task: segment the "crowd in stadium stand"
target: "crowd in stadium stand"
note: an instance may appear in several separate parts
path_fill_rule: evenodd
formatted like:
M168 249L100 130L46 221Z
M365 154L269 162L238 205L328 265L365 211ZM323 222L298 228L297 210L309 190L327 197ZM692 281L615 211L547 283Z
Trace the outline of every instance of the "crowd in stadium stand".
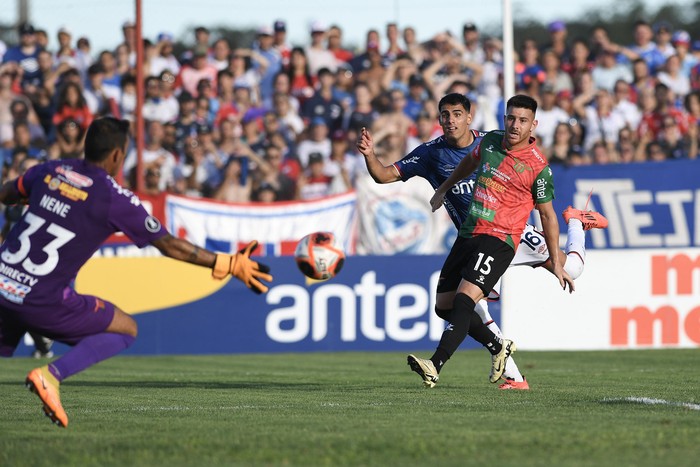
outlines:
M384 31L368 30L363 50L347 50L340 27L313 22L306 45L290 46L284 20L260 27L252 44L234 49L225 39L214 37L205 26L195 29L195 44L180 57L173 54L173 35L166 33L144 39L145 101L144 191L153 194L168 192L234 202L312 199L351 189L357 177L366 173L363 159L354 146L361 127L372 129L379 157L386 164L395 162L421 143L441 135L435 101L448 92L464 93L472 100L473 129L492 130L502 125L503 104L502 44L499 39L482 37L477 26L468 22L458 36L443 32L421 43L415 29L389 23ZM585 39L568 37L566 23L557 20L547 25L550 39L546 45L526 38L516 52L515 77L516 92L533 96L539 103L537 137L551 164L574 165L624 163L697 158L700 111L700 41L693 42L688 33L663 23L636 22L627 45L612 43L604 27L595 27ZM122 24L124 41L112 50L93 51L87 37L74 38L69 29L59 29L55 42L29 23L19 26L17 43L0 48L0 141L4 180L12 179L39 160L80 157L84 132L94 118L109 115L133 121L136 107L135 24ZM132 146L126 161L124 183L134 187L137 156Z

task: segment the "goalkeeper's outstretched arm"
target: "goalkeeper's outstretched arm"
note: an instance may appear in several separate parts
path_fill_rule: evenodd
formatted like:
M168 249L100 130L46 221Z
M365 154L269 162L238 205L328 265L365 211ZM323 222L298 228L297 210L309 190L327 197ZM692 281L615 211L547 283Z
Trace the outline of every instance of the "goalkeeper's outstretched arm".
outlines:
M244 249L233 255L222 253L215 253L197 246L186 240L177 238L168 234L152 243L163 255L178 260L212 269L212 277L219 280L223 279L230 275L234 276L256 293L265 293L269 289L262 281L271 282L273 278L269 273L270 267L250 259L251 254L257 246L257 241L250 242Z

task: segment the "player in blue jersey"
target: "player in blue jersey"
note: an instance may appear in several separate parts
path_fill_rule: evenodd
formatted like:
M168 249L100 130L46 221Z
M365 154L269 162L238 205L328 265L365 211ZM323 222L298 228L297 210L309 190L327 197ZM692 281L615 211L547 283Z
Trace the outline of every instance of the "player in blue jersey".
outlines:
M24 332L32 331L73 347L68 352L48 365L32 370L26 377L27 387L41 398L45 414L59 426L66 427L69 420L60 402L59 387L63 380L126 349L135 341L138 326L132 317L108 301L92 296L78 294L70 285L80 269L110 234L122 231L138 246L154 245L165 256L212 269L213 278L220 280L232 275L256 292L263 293L268 289L260 280L272 281L268 267L248 259L258 243L252 242L242 251L232 255L208 251L171 235L154 216L149 215L133 193L121 187L113 178L121 168L126 154L129 122L112 118L94 120L88 129L85 141L85 159L56 160L33 167L18 179L5 183L0 190L0 202L7 204L26 202L29 207L0 247L0 356L11 357Z
M372 136L364 128L358 140L358 150L364 155L368 171L376 182L381 184L407 180L415 176L426 179L435 190L448 178L463 158L475 148L485 133L470 129L471 117L471 103L463 94L453 93L445 96L439 101L440 121L444 135L421 145L396 163L386 166L375 156ZM601 226L604 220L600 214L568 208L564 216L568 226L568 235L566 252L559 250L565 269L573 279L579 277L583 270L585 255L585 230ZM552 271L544 236L532 226L528 224L521 238L521 243L510 266L525 265L536 267L542 266ZM452 187L445 197L444 205L454 224L458 229L467 216L476 174L472 174ZM498 387L502 389L529 389L529 385L519 370L513 359L508 358L503 376L506 381ZM446 320L452 308L456 290L439 290L436 297L436 314ZM498 337L503 334L488 312L486 301L477 302L475 309L484 322ZM494 300L498 299L499 284L488 298ZM593 222L589 217L593 214L597 216Z

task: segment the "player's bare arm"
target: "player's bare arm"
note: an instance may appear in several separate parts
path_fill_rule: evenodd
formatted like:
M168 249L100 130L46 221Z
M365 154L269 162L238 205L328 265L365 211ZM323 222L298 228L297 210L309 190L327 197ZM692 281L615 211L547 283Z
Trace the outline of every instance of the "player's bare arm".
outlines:
M364 156L367 168L374 181L381 184L395 182L400 180L399 173L393 165L387 166L383 165L376 155L374 149L374 141L369 131L363 127L357 142L358 151Z
M558 253L550 256L552 268L552 272L557 278L565 291L568 283L570 294L575 290L574 281L570 276L563 268L562 256L558 254L560 250L558 245L559 231L558 219L551 202L537 204L536 208L539 212L546 244L549 251Z
M478 166L478 161L472 157L464 157L452 173L438 188L430 201L431 207L433 212L440 208L443 203L444 197L448 190L461 180L472 174Z
M199 247L186 240L177 238L169 234L153 242L153 245L165 256L174 259L205 267L212 268L214 265L216 257L215 253Z

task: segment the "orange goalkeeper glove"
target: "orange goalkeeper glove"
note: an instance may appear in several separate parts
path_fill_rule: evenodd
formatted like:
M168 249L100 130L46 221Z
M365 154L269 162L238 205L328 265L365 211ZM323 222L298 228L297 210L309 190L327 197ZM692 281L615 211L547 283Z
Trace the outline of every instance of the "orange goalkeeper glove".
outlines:
M219 253L216 254L215 264L212 271L212 277L221 281L230 274L242 281L245 285L256 293L261 294L267 292L269 288L260 281L263 280L269 282L273 280L268 266L257 262L250 259L250 254L256 249L258 242L253 240L244 248L234 255Z

